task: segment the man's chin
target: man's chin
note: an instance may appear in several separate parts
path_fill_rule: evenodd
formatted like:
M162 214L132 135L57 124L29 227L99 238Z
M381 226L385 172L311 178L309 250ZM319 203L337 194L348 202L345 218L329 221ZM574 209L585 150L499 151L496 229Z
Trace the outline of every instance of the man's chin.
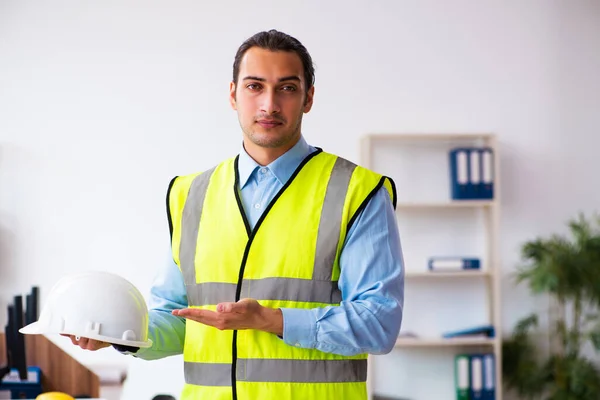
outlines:
M249 135L249 139L256 145L261 147L270 148L277 148L282 146L290 142L293 138L293 136L283 136L279 133L273 132L258 132L254 131L253 133Z

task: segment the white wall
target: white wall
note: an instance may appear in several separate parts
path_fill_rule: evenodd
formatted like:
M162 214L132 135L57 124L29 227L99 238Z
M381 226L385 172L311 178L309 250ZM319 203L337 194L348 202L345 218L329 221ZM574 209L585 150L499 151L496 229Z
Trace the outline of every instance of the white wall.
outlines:
M227 98L233 55L243 39L260 30L277 27L299 38L311 52L317 66L315 108L305 119L304 132L310 142L353 160L358 160L360 136L369 132L496 132L502 145L503 221L502 255L505 274L510 273L518 261L518 245L533 236L563 230L565 220L580 210L588 212L599 208L600 188L595 179L600 134L600 2L591 0L569 1L427 1L231 2L39 1L0 0L0 307L35 283L42 287L42 302L51 285L62 275L79 269L100 269L120 273L147 293L155 272L168 261L168 233L163 199L171 176L201 170L238 151L241 137L235 113L228 108ZM132 362L123 399L148 399L157 392L178 393L182 382L180 357L150 363L130 360L108 350L93 354L75 349L59 339L67 350L86 363ZM524 288L514 289L506 278L503 297L503 330L508 331L517 319L544 303L530 298ZM397 394L393 382L383 382L380 393Z

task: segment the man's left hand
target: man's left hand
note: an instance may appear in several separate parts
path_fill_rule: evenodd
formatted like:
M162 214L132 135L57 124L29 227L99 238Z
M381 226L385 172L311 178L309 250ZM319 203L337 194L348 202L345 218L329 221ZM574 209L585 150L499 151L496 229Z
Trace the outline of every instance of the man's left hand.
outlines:
M190 319L203 324L215 327L220 330L235 330L254 329L268 332L283 336L283 318L281 310L262 306L255 299L243 299L237 302L230 302L218 304L215 311L200 309L189 308L171 311L173 315Z

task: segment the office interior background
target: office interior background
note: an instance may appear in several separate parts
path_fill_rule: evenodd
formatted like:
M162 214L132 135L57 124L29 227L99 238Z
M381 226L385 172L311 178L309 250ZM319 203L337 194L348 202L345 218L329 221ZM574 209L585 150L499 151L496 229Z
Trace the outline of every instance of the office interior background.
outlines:
M171 177L209 168L241 150L241 129L227 98L234 54L244 39L261 30L275 28L295 36L307 47L316 65L314 109L304 117L303 132L307 142L361 164L361 139L368 134L425 134L492 133L497 138L500 169L496 180L502 186L498 231L500 323L496 330L507 336L519 319L532 312L546 312L547 299L513 283L511 276L521 262L520 245L536 237L566 232L566 221L580 212L591 214L600 207L600 190L596 169L600 137L600 2L595 0L468 1L248 1L203 2L191 1L34 1L0 0L0 311L17 294L39 285L42 306L53 284L63 275L82 270L100 270L117 273L134 283L147 297L157 272L171 262L165 196ZM373 388L381 396L444 400L454 398L453 376L436 368L438 349L397 349L374 360ZM52 341L86 366L127 371L120 399L149 399L159 392L178 396L183 383L182 356L149 362L123 356L110 348L91 353L74 347L67 338L51 337ZM439 299L428 302L407 280L406 323L421 315L448 320L454 329L478 322L469 317L480 313L484 304L439 308ZM431 211L420 230L435 232L448 216ZM387 171L401 164L384 145L385 159L376 165ZM426 234L418 240L402 237L406 253L414 252L428 240ZM397 186L399 197L413 193L409 184ZM5 312L0 312L0 327L6 323ZM418 385L410 386L416 372ZM592 349L585 350L597 362Z

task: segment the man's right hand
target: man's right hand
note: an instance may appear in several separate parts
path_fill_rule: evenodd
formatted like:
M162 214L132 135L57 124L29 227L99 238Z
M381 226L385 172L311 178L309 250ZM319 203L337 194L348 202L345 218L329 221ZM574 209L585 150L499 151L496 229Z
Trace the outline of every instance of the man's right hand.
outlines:
M73 335L61 334L61 336L69 337L74 345L78 346L83 349L93 351L99 350L99 349L111 346L109 343L82 337L77 338L77 337Z

